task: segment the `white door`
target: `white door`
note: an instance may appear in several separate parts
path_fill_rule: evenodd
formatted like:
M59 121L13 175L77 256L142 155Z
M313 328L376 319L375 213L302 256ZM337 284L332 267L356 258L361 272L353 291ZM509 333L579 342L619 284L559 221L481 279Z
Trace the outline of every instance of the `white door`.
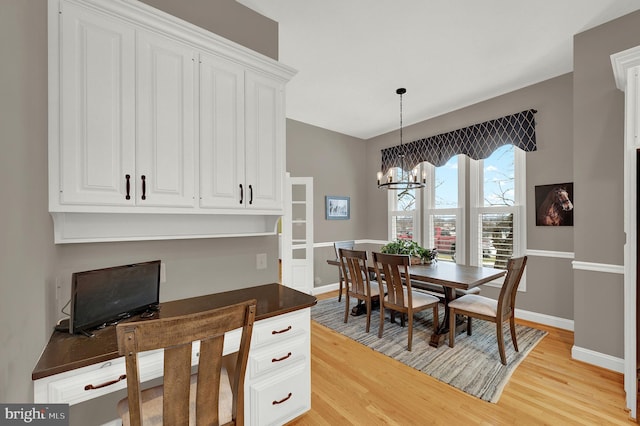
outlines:
M195 154L196 150L195 127L195 52L187 46L159 35L140 31L137 39L138 138L136 146L136 176L135 180L136 204L146 206L191 207L195 206Z
M135 161L135 36L133 28L107 16L97 14L66 2L60 13L60 115L61 119L59 156L60 172L59 203L64 204L118 205L133 205L135 199L132 195Z
M313 177L290 177L287 172L285 188L285 213L283 217L281 242L282 258L282 284L306 293L312 294L314 282L313 229Z

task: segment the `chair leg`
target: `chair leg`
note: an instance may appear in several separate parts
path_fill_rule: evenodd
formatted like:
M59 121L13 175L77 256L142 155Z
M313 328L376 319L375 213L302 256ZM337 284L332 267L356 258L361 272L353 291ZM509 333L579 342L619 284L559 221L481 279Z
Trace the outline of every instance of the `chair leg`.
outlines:
M348 291L347 294L345 296L345 308L344 319L344 323L347 323L348 319L348 318L350 303Z
M381 338L383 333L384 321L385 317L384 312L384 307L382 297L380 300L380 308L379 306L380 311L380 315L379 328L378 337Z
M451 308L449 308L449 347L453 348L455 343L455 335L456 317L455 310Z
M411 313L407 314L408 318L408 351L412 351L412 346L413 318L413 314L410 312Z
M343 291L343 282L341 274L340 273L339 282L339 289L338 302L342 301L341 300L342 295Z
M467 316L467 335L470 336L472 335L472 318L471 316Z
M513 345L515 349L516 352L519 352L516 336L515 325L515 318L512 316L511 315L510 322L510 328Z
M504 341L504 337L502 327L502 323L500 322L496 322L497 339L498 343L499 351L502 364L505 365L507 364L506 359L505 346Z
M367 316L366 327L366 331L368 334L370 329L371 315L371 299L369 298L365 301L367 313L366 314Z

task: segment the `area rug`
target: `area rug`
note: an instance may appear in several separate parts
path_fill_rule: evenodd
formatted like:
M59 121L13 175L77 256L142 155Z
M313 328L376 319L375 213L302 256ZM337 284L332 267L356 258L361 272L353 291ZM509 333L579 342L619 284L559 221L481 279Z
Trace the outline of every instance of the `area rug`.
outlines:
M341 303L334 298L319 301L311 310L312 320L375 350L478 398L494 403L498 401L504 387L517 367L532 349L540 342L548 332L516 324L516 330L519 352L514 351L507 323L504 328L507 362L506 366L501 363L497 343L495 325L489 322L473 319L473 336L467 336L466 332L456 335L455 348L450 348L447 343L438 348L432 347L428 344L432 329L432 313L430 309L414 315L414 325L412 351L407 351L407 327L401 327L397 317L395 325L389 321L389 312L386 313L383 337L378 339L379 310L375 309L372 313L370 333L365 333L366 315L354 316L349 315L348 323L344 324L344 298Z

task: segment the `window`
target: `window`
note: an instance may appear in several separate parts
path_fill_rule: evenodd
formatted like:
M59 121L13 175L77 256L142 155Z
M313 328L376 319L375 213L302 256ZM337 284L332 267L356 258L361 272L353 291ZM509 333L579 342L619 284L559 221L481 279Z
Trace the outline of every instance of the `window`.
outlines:
M393 190L389 190L388 201L389 199L389 229L388 234L390 240L402 239L415 240L419 241L419 228L417 218L416 209L419 202L419 192L414 189L405 191ZM396 168L393 173L397 176L400 169Z
M495 150L486 160L471 161L471 178L470 182L472 206L470 219L470 264L505 269L509 258L522 255L526 247L524 211L525 195L525 165L524 152L512 145L505 145Z
M426 232L425 241L425 246L438 248L438 260L449 261L464 263L464 234L462 226L462 218L464 203L464 172L466 160L466 156L458 155L449 159L447 163L440 167L435 167L427 162L422 165L427 174L429 186L425 190L424 220Z

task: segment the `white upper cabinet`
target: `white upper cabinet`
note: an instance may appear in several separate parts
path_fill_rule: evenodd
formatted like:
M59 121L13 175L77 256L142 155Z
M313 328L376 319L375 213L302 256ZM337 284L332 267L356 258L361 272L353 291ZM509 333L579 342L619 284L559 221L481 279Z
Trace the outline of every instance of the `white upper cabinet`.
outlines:
M53 216L56 242L93 241L110 241L274 234L277 217L284 212L285 135L284 88L294 71L280 63L135 0L110 1L94 0L49 0L49 209ZM197 219L185 219L185 214L201 216Z
M238 64L210 55L202 54L200 60L200 205L204 208L240 208L244 207L246 185L244 175L245 164L244 125L244 69Z
M54 146L52 154L58 153L50 178L51 184L55 185L50 206L58 211L63 204L106 205L133 205L134 197L127 198L127 180L132 185L135 161L135 30L128 25L69 4L60 15L60 105L59 146Z
M196 55L195 51L181 43L156 34L139 31L137 39L137 92L138 106L136 119L137 125L136 161L136 204L144 206L194 207L196 170L195 155L196 146L195 131L195 85Z
M265 209L280 209L283 205L284 145L280 142L284 137L284 84L252 72L247 72L245 81L246 95L246 106L245 155L246 165L245 178L249 193L248 206Z

